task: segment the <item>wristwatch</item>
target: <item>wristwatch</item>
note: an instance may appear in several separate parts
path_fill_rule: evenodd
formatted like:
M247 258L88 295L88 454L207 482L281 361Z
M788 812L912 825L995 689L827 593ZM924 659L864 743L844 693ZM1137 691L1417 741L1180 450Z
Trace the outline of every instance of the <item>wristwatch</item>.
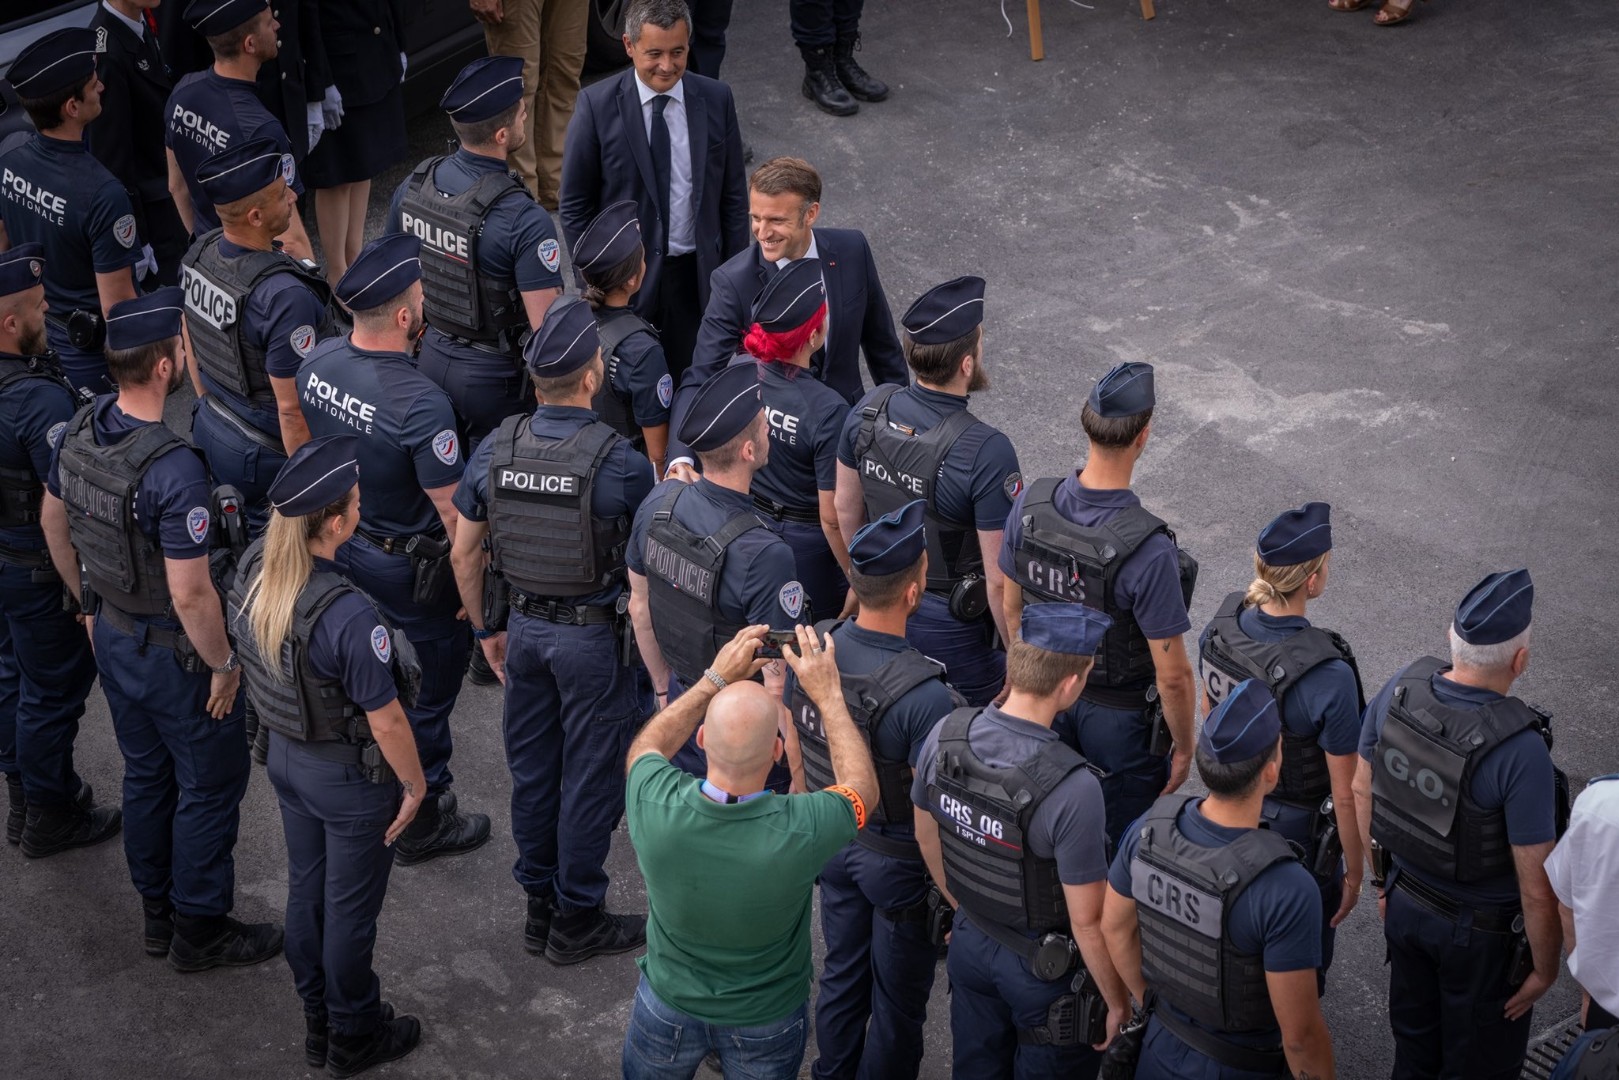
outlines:
M481 641L486 640L496 635L498 631L486 628L473 628L472 633L475 640Z
M224 664L210 669L213 674L229 674L235 672L240 669L240 664L238 656L236 652L232 650Z

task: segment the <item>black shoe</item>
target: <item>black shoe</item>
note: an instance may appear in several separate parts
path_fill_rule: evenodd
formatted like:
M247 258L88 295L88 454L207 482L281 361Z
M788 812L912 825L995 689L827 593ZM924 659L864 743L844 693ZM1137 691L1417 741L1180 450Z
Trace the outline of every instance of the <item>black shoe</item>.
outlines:
M324 1012L312 1014L305 1012L306 1028L305 1053L306 1063L318 1070L326 1064L329 1050L329 1021L328 1014ZM384 1000L380 1004L380 1021L386 1023L394 1019L395 1013L392 1004Z
M169 955L174 935L174 910L167 900L159 901L143 900L144 936L144 950L148 956L161 958Z
M396 843L395 862L401 866L412 866L438 857L460 855L481 847L490 838L491 826L489 816L482 814L461 815L458 811L443 812L440 804L429 814L424 803L423 811ZM424 825L423 818L429 819Z
M169 953L169 965L178 972L194 973L222 966L240 967L258 964L280 954L283 942L283 930L275 923L245 924L230 917L192 917L176 915L175 932Z
M532 955L545 955L554 915L554 903L550 898L529 895L527 901L527 913L524 931L524 942L526 951Z
M834 47L834 67L837 79L853 98L869 102L881 102L889 96L889 87L884 83L870 76L854 58L854 53L860 49L860 38L858 33L847 37L840 37Z
M23 854L30 858L43 858L75 848L94 845L109 839L121 830L122 810L111 807L97 807L86 811L75 803L66 808L44 808L36 806L29 808L20 841Z
M351 1077L373 1066L398 1059L407 1055L419 1045L421 1037L421 1025L415 1017L407 1015L383 1021L374 1032L366 1036L352 1037L335 1034L331 1036L326 1066L331 1076L338 1078Z
M499 680L493 671L481 647L475 646L472 651L466 678L472 685L481 686L490 686L499 684Z
M547 960L558 965L572 965L598 955L609 955L631 951L644 946L646 938L646 916L610 914L603 907L583 911L554 914L545 953Z
M6 825L6 840L13 845L19 844L26 821L27 806L25 793L21 777L15 774L6 774L6 781L9 799L9 807Z
M859 106L840 82L835 67L831 47L812 48L800 46L806 65L806 71L802 87L803 95L813 101L823 111L836 116L849 116L858 112Z

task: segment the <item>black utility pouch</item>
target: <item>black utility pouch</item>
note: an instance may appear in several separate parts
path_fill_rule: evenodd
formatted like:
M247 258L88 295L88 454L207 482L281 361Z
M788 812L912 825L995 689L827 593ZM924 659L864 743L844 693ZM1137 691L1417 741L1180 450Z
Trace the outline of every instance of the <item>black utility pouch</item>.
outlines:
M431 606L439 602L450 581L452 573L449 559L450 543L447 539L441 539L419 534L409 539L404 552L411 559L414 575L412 599L416 605Z
M930 886L925 902L928 910L926 929L929 943L936 947L945 946L948 935L952 932L955 911L945 899L936 886Z

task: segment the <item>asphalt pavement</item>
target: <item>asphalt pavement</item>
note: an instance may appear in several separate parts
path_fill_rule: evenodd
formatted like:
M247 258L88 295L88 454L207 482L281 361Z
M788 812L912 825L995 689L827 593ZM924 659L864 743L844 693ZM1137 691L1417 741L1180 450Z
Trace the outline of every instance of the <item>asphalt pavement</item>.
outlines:
M1613 205L1612 103L1619 92L1619 16L1609 4L1436 0L1398 29L1374 28L1370 13L1334 14L1322 0L1164 0L1146 24L1132 2L1044 3L1047 60L1030 63L1020 3L1008 3L1012 37L994 0L867 5L862 63L893 86L892 99L843 120L820 114L802 96L782 2L738 3L725 68L757 161L784 152L808 157L825 176L822 224L865 229L896 316L925 288L963 272L987 277L987 360L993 383L972 408L1013 436L1026 478L1068 470L1083 448L1077 412L1094 378L1121 359L1154 361L1160 402L1137 486L1203 565L1192 621L1200 628L1224 594L1247 583L1253 536L1276 512L1314 498L1334 503L1337 543L1329 591L1310 614L1354 643L1370 693L1409 659L1441 649L1455 601L1485 572L1528 564L1538 583L1533 662L1520 691L1556 714L1557 758L1576 783L1619 767L1606 703L1615 686L1615 579L1603 556L1619 516ZM182 977L141 953L138 903L117 843L38 862L0 849L0 1077L23 1079L303 1077L301 1013L285 963ZM494 817L495 840L472 856L395 870L375 952L385 996L424 1022L422 1049L378 1076L468 1079L614 1077L637 973L628 955L560 970L522 951L523 894L514 882L498 690L466 687L454 719L459 803ZM1325 1002L1343 1078L1386 1076L1392 1055L1384 1010L1388 986L1376 910L1364 904L1343 928ZM244 802L237 854L237 915L278 919L286 888L285 850L274 797L260 769ZM122 769L102 696L93 692L78 742L78 766L104 798L116 797ZM925 1077L947 1076L950 1041L943 971L931 1007ZM632 850L621 830L610 861L616 909L644 908ZM1536 1010L1537 1028L1567 1017L1577 999L1567 978ZM436 115L413 121L413 156L442 148L448 125ZM404 162L377 183L371 231L407 167Z

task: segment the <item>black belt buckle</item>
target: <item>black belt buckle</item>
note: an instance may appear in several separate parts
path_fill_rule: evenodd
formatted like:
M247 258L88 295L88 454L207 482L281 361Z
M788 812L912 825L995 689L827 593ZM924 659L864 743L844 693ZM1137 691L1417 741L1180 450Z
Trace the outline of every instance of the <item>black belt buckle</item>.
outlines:
M1066 935L1052 932L1044 935L1039 941L1035 952L1030 962L1031 973L1041 981L1052 982L1059 980L1072 969L1077 959L1078 951L1075 942Z

